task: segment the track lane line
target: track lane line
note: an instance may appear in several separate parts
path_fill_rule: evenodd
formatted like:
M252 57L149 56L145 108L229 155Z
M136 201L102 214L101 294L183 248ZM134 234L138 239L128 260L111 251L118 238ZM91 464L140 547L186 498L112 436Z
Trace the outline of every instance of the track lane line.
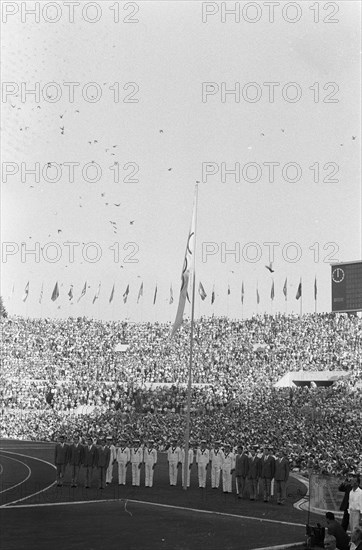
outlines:
M121 499L111 499L91 500L83 501L61 502L48 503L30 504L19 505L11 506L11 508L31 508L38 507L61 506L78 505L104 503L121 503L125 501L128 503L140 504L166 508L175 509L203 514L216 515L224 517L229 517L237 519L250 520L261 522L286 525L289 526L301 527L305 530L305 524L275 520L271 519L254 517L207 510L202 510L180 506L170 505L130 499L126 498Z
M18 462L25 466L28 470L28 474L26 478L20 482L8 488L1 491L0 490L0 494L2 494L8 491L13 489L18 486L24 483L28 480L31 475L32 472L30 467L28 465L21 461L12 457L5 457L3 458L7 458L10 460L14 460L12 461Z
M2 505L0 505L0 508L4 508L16 503L21 502L39 494L49 489L56 484L56 480L53 483L41 490L24 497L20 499L18 499ZM39 461L51 466L54 469L56 469L55 465L54 465L47 461L46 460L31 456L13 452L11 451L2 450L1 452L5 452L9 454L12 454L26 458ZM31 469L25 464L30 470L30 474L31 473ZM12 487L12 490L15 486L16 488L16 485ZM23 482L20 483L24 483L24 480ZM7 457L10 458L12 457ZM15 460L17 459L12 459Z

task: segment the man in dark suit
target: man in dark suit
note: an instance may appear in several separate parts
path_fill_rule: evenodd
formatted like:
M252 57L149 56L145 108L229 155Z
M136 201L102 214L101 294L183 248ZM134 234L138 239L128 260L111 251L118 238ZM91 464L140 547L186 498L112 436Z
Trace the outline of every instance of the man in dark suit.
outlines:
M244 493L247 474L248 474L249 460L241 445L237 446L237 452L235 464L235 468L236 490L238 495L238 499L242 498Z
M92 437L91 439L90 435L87 439L87 443L84 447L83 462L85 469L85 488L89 488L92 480L93 473L93 469L96 464L96 455L97 451L96 447L93 443Z
M257 493L258 481L261 475L261 461L256 452L257 450L257 446L251 447L251 456L249 457L248 472L248 478L250 489L250 500L255 500L257 497Z
M79 477L79 473L82 463L83 465L84 454L84 450L83 446L80 442L80 437L76 434L73 439L73 443L69 446L69 464L71 467L71 487L77 487Z
M59 440L55 447L54 463L56 467L57 473L57 486L60 487L63 485L64 476L69 456L69 446L65 442L65 438L63 435L59 435Z
M106 444L106 439L102 439L99 446L97 447L96 454L96 465L99 471L99 489L104 489L106 481L106 473L109 465L110 459L110 448Z
M342 502L340 506L340 510L344 512L343 518L341 524L344 530L347 531L349 523L349 514L348 510L349 506L349 494L352 488L352 486L349 475L348 474L345 480L345 481L340 484L338 488L339 492L344 492L344 496Z
M271 454L273 449L269 446L264 448L264 452L263 456L261 460L261 475L263 486L263 490L264 502L269 502L271 494L271 482L274 477L275 471L275 458Z
M340 524L335 520L335 515L331 512L327 512L325 516L326 517L327 529L328 534L333 535L336 539L336 545L339 550L349 550L349 539L346 533Z
M280 505L284 504L286 497L286 486L289 476L289 462L285 456L285 451L281 450L277 452L277 457L275 463L275 472L274 476L276 487L277 503Z

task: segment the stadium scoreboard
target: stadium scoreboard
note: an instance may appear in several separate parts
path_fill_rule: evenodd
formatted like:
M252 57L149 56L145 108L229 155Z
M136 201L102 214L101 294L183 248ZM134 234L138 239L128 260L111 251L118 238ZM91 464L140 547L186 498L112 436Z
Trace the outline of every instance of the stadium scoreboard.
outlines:
M353 312L362 311L362 261L356 261L345 263L331 264L332 307L332 312Z

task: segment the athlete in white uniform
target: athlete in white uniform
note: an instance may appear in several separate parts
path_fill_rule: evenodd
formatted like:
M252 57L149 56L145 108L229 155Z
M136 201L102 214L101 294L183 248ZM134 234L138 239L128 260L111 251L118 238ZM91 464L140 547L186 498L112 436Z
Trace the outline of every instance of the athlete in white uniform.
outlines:
M220 446L221 442L216 440L214 448L210 450L211 473L211 488L219 488L220 480L220 475L223 461L224 457L224 453Z
M198 472L199 488L206 488L206 482L207 468L209 464L210 459L210 455L209 451L206 447L206 440L202 440L201 443L200 448L197 449L196 458L196 462L198 466Z
M157 462L157 451L154 447L154 440L150 439L147 445L144 450L145 474L145 487L152 487L153 485L154 470Z
M223 447L225 448L224 457L222 464L222 473L223 489L224 493L232 493L232 474L235 468L235 454L231 450L230 444L227 444Z
M114 444L113 445L113 440L112 436L107 436L107 441L106 445L110 448L110 460L109 465L106 472L106 485L108 485L112 482L113 476L113 470L114 464L116 461L116 448Z
M181 463L181 450L179 446L177 446L177 440L172 438L172 443L167 452L167 457L169 465L169 477L171 486L176 486L177 484L178 465Z
M140 471L143 460L143 450L138 439L136 439L130 450L130 454L132 469L132 486L140 486Z
M119 485L126 485L126 479L127 467L130 462L130 450L126 443L126 439L122 438L121 437L119 446L116 450L116 458L118 465L118 479Z

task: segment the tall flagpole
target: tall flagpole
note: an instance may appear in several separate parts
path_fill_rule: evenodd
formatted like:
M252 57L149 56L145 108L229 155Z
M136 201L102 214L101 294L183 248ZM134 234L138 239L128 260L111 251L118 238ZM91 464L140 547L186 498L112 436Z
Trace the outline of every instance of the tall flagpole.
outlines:
M185 441L184 482L183 489L187 491L187 484L189 465L189 450L190 428L191 393L192 375L193 345L194 319L195 295L195 268L196 246L197 209L198 191L198 186L196 183L195 190L195 229L193 253L193 261L192 294L191 317L190 349L188 381L187 402L186 424L185 437Z

